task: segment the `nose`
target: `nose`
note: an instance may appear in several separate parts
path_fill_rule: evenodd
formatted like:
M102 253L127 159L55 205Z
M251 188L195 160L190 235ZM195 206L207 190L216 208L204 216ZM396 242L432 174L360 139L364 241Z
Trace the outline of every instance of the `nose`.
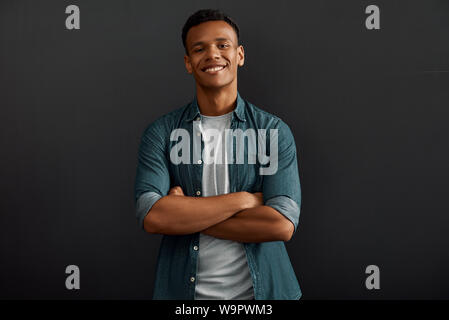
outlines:
M207 47L206 54L206 58L207 60L212 59L219 59L220 57L220 52L216 45L211 45Z

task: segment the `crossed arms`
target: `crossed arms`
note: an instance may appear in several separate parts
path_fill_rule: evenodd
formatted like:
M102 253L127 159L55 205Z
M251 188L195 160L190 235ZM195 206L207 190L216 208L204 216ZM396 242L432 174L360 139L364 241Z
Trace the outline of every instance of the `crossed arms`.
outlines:
M270 129L277 129L279 133L278 158L278 169L274 175L264 175L262 193L236 192L222 195L206 197L197 197L185 196L180 186L170 188L170 180L169 164L167 154L168 147L167 142L164 138L168 135L167 131L170 126L165 118L161 118L146 129L142 138L139 150L135 190L137 205L137 215L140 225L149 233L172 235L184 235L199 232L219 238L243 242L289 241L296 230L300 212L301 194L294 137L289 127L280 120L270 125Z
M150 233L173 235L191 234L197 232L223 239L246 242L289 241L294 231L294 224L274 208L263 205L262 193L237 192L228 194L206 197L193 197L185 196L181 188L178 186L170 189L169 194L158 200L149 211L144 220L144 230Z

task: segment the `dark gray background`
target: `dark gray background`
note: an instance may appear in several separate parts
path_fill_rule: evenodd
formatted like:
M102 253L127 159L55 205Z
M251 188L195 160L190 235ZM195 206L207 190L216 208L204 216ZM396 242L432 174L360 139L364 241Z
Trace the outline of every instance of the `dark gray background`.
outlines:
M291 128L297 142L302 190L302 208L298 232L286 245L303 292L303 299L414 299L449 298L449 218L448 214L449 168L449 1L316 1L23 1L0 1L0 170L1 184L0 298L61 299L151 299L160 237L144 233L138 226L134 211L133 189L139 141L145 127L156 118L189 102L194 95L194 79L184 71L181 29L188 16L199 8L222 8L238 21L246 54L245 66L239 72L239 91L245 99L285 120ZM65 267L70 264L79 265L81 272L81 290L65 289ZM381 30L365 29L365 9L370 3L380 6ZM65 8L70 4L79 5L81 13L81 30L67 30ZM371 264L380 266L380 290L365 289L365 267Z

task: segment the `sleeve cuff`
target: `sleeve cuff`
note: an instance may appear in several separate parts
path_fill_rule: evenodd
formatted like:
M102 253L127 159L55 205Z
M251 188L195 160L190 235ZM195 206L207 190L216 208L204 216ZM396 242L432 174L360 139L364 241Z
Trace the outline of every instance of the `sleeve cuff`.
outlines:
M298 205L295 201L290 198L286 196L276 196L266 201L265 205L271 207L276 210L282 214L292 222L294 226L294 232L296 232L297 226L299 221L300 209Z
M143 230L144 228L144 220L147 214L152 207L162 196L155 192L150 191L150 192L143 193L138 199L136 203L136 216L138 220L139 225Z

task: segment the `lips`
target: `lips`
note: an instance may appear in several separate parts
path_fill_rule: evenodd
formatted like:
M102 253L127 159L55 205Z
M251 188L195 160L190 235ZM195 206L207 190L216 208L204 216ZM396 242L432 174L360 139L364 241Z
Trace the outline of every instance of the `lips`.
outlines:
M226 65L215 64L213 65L209 65L201 69L202 71L207 73L214 74L219 72L223 70L228 66Z

